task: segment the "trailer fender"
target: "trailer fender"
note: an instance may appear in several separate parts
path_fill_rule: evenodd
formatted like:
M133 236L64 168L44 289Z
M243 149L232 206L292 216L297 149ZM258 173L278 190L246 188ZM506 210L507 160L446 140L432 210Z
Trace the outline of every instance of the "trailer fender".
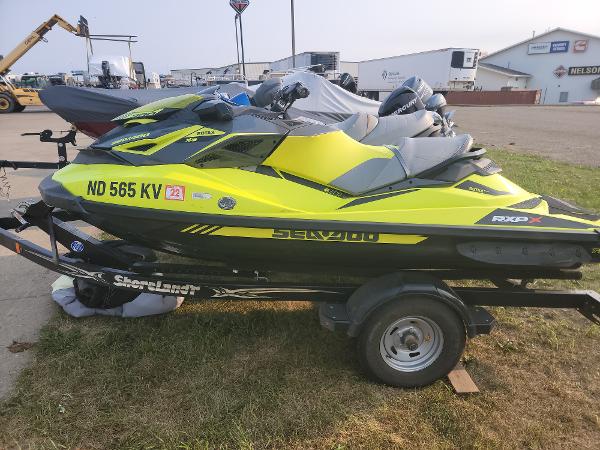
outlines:
M454 310L464 323L468 336L472 337L478 334L486 334L490 332L494 322L493 317L483 308L466 305L446 283L428 274L415 272L415 273L399 272L382 276L369 281L357 289L350 297L345 305L345 311L347 319L347 334L352 337L358 336L362 325L366 320L370 313L382 305L390 301L402 301L402 298L418 296L423 296L435 299L449 306Z

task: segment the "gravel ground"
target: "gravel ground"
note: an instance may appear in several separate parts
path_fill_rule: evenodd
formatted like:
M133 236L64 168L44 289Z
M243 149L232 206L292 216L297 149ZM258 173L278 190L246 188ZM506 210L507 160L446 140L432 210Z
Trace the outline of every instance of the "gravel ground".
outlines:
M459 127L458 131L472 134L476 143L491 147L503 147L518 151L534 153L564 162L600 167L600 106L510 106L478 107L451 107L457 110L456 121Z

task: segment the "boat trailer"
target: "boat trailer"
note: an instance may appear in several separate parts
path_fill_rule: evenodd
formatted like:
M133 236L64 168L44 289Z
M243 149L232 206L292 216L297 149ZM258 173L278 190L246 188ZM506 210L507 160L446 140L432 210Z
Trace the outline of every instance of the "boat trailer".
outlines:
M0 218L0 244L19 255L39 265L58 273L115 288L144 293L180 296L188 298L228 300L312 301L321 303L320 313L322 324L330 329L347 329L351 335L356 335L359 324L365 319L369 310L380 305L385 297L389 300L389 286L381 287L381 280L393 278L398 283L396 295L410 293L428 293L453 306L463 318L469 336L490 333L494 319L483 307L489 306L567 308L575 309L596 324L600 324L600 295L594 291L580 290L545 290L531 289L526 286L535 279L558 279L579 280L582 276L580 271L543 269L500 271L478 270L405 270L390 274L367 277L367 283L353 281L342 283L309 284L271 281L273 273L253 270L194 264L163 263L143 260L143 251L152 251L132 244L125 252L122 246L110 245L82 231L70 223L79 219L64 210L56 210L41 201L31 205L22 205L21 209L13 210L11 217ZM19 236L19 232L34 226L48 234L50 248L45 248ZM497 287L449 287L443 280L467 280L491 280ZM59 243L67 249L66 253L59 253ZM363 292L366 285L370 288L367 295Z

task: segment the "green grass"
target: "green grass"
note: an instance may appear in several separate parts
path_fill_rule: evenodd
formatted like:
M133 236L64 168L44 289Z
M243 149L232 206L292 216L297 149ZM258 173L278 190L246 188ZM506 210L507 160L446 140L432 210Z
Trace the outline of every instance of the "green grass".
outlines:
M575 311L493 308L499 324L491 336L481 336L469 342L463 361L483 393L466 397L456 396L444 380L420 390L395 389L372 383L361 374L355 358L354 342L343 336L323 330L311 303L243 302L186 303L171 315L132 320L104 318L73 319L59 312L42 331L32 366L21 373L15 394L0 406L0 448L171 448L192 449L219 448L318 448L330 449L378 448L595 448L600 439L600 369L598 358L600 327L590 324ZM494 151L491 156L505 167L505 175L530 190L558 196L600 211L600 199L591 188L599 182L598 170L555 163L537 157ZM554 287L576 287L600 290L600 270L586 268L584 281L539 284Z
M500 150L491 150L487 152L493 160L500 164L503 169L503 174L507 176L510 180L532 192L551 195L577 204L583 207L600 212L600 195L598 191L600 184L600 169L591 167L578 166L557 162L537 156Z

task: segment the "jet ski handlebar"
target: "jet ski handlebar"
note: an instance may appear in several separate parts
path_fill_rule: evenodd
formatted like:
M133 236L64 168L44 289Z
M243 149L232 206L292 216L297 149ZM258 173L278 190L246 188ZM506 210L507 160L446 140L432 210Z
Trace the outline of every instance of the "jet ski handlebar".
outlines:
M296 100L308 97L310 93L309 89L300 82L297 82L290 85L286 86L278 92L276 94L271 105L271 109L272 111L285 113L292 105Z

